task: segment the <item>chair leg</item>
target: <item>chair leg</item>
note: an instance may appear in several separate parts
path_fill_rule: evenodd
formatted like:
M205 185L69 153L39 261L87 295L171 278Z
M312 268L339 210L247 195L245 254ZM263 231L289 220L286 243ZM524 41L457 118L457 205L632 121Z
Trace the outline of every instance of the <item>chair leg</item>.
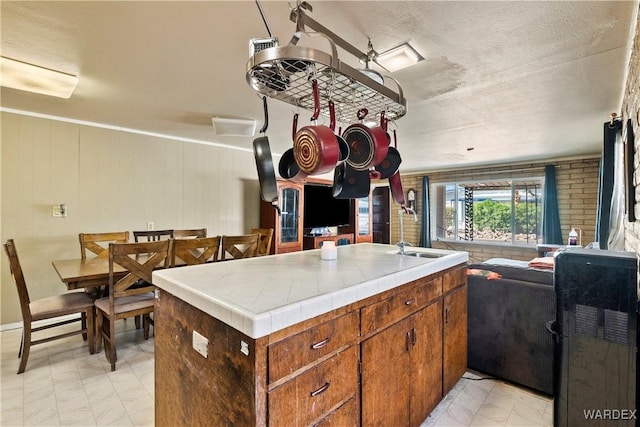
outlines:
M26 367L30 351L31 341L31 325L29 321L29 325L25 324L23 330L23 335L21 347L21 359L18 370L17 374L20 374L24 372Z
M87 314L85 313L81 313L81 328L84 329L82 330L87 329ZM86 332L82 334L82 336L84 341L87 341L88 337L88 335Z
M149 338L149 331L150 319L149 314L146 314L142 316L143 318L143 338L146 340L150 339Z
M96 310L95 341L95 352L99 352L102 345L103 339L103 320L104 318L102 310Z
M89 353L94 354L96 350L95 345L95 327L94 323L95 317L95 311L94 307L88 307L86 314L82 314L87 318L87 328L86 326L87 333L86 333L88 340Z
M136 316L134 317L135 325L136 329L140 329L141 327L141 317L143 316Z
M105 350L108 355L108 359L111 365L111 372L115 371L116 367L116 362L117 358L115 336L115 320L111 316L109 319L109 348L108 353L105 347Z

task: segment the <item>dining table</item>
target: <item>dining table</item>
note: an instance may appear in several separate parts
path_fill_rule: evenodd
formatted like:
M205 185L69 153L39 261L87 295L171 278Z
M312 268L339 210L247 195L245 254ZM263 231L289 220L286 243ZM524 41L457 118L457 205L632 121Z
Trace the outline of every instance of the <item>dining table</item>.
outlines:
M53 260L52 264L61 280L66 286L68 290L72 290L84 288L97 288L107 285L109 280L109 258L104 256L82 259L81 258L73 259ZM126 275L127 271L119 265L115 263L114 268L114 275L116 280Z

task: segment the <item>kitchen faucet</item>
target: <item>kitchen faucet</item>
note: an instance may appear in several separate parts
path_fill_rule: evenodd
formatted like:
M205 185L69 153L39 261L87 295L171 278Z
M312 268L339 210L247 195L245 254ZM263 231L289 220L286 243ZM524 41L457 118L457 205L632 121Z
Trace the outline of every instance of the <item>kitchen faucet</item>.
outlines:
M417 222L418 220L417 215L414 209L403 206L399 211L400 225L400 241L396 244L400 249L398 254L405 255L405 246L413 246L409 242L405 242L404 239L403 218L405 213L412 213L414 217L414 221Z

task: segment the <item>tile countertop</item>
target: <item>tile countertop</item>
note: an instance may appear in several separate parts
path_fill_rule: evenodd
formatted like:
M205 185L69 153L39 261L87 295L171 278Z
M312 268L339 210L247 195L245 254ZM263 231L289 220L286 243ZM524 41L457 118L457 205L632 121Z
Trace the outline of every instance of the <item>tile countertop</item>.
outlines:
M468 261L468 252L463 252L411 247L405 250L428 252L445 255L439 258L425 258L397 255L398 248L390 245L364 243L353 245L338 246L336 261L321 260L319 249L276 255L160 270L153 273L153 284L252 338L256 339L292 325L428 275Z

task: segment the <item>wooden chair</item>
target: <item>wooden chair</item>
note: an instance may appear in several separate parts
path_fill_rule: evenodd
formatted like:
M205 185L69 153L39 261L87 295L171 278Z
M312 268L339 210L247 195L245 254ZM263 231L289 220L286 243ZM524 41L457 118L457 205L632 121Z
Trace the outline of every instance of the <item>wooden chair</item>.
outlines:
M269 255L271 250L271 245L274 232L274 228L252 228L251 232L252 234L259 233L260 237L258 248L258 256L262 256Z
M115 329L115 321L129 317L142 315L144 340L149 338L149 325L153 323L150 315L154 308L154 288L152 284L152 271L159 266L168 267L171 240L156 241L136 243L110 244L109 255L109 296L95 301L97 320L97 348L104 342L106 356L111 365L111 371L114 371L117 359ZM114 266L117 264L126 269L129 273L116 282L114 278ZM147 254L143 263L139 262L137 258L138 254Z
M181 239L194 237L195 238L202 238L207 237L207 228L202 228L200 229L191 229L177 230L173 230L173 237L176 239Z
M13 240L9 239L3 246L9 259L10 271L18 292L24 326L21 344L18 355L21 359L17 374L24 373L30 352L31 346L54 340L68 337L73 335L82 334L83 338L87 340L90 354L95 353L94 332L94 303L92 298L84 292L73 292L31 301L15 245ZM36 340L32 340L32 333L47 329L71 323L81 321L81 328L77 330ZM47 319L52 319L80 312L80 317L73 319L59 320L54 323L34 328L32 322Z
M86 259L87 254L91 253L97 256L101 256L108 257L108 243L127 243L129 240L129 234L128 230L123 232L90 233L79 233L79 237L81 254L81 259Z
M152 241L158 241L166 239L174 238L174 230L170 229L165 230L141 231L133 231L134 239L136 243L141 241L140 238L145 238L147 242Z
M220 243L220 236L211 237L180 239L174 239L171 263L171 267L183 265L181 262L176 263L177 259L187 265L195 265L218 260Z
M222 236L221 245L222 248L221 253L221 260L234 259L238 259L258 256L258 249L260 234L256 232L255 234L232 236Z

